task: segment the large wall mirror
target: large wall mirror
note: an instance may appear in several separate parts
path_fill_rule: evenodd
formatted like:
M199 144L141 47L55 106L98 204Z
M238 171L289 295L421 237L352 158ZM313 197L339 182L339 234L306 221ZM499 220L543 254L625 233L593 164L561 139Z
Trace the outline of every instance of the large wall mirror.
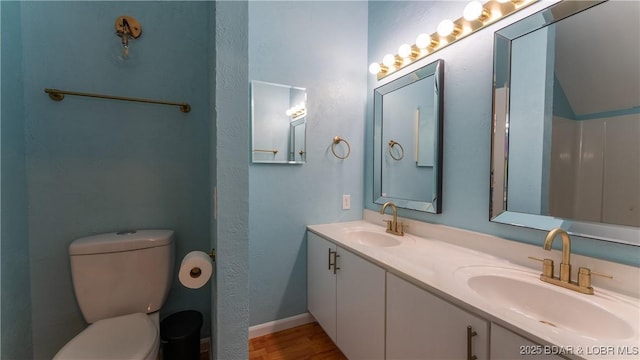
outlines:
M304 88L258 81L253 80L251 84L251 100L252 162L261 163L301 164L305 162L306 156L306 126L307 110L306 106L307 96Z
M443 81L444 61L438 60L382 86L374 90L374 179L373 183L375 203L380 204L391 201L399 207L428 212L441 213L442 145L442 121Z
M494 66L494 115L490 217L492 221L544 230L559 226L574 235L640 246L640 1L612 1L604 2L568 1L558 3L496 32Z

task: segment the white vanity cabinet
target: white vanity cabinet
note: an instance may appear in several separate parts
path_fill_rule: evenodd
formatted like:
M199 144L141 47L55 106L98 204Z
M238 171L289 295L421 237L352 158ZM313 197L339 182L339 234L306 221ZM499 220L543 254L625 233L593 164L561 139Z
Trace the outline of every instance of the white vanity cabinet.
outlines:
M492 322L491 327L491 360L513 360L517 359L538 360L559 360L564 358L556 354L560 350L556 347L543 346L510 331Z
M488 360L489 332L489 322L464 310L390 273L387 273L386 322L386 358L390 360L395 359L469 359L475 356L477 360Z
M307 258L308 290L308 309L325 331L349 359L384 359L385 339L385 270L311 232L308 232Z
M309 311L314 317L334 343L337 343L336 332L336 275L334 275L331 264L332 260L332 252L336 250L336 245L310 232L307 232L307 302L307 306Z

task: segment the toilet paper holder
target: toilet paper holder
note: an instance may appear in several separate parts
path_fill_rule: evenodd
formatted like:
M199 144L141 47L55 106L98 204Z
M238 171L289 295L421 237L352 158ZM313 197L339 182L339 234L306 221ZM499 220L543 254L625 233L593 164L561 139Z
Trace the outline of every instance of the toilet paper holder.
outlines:
M199 277L202 273L201 269L199 268L194 268L190 270L190 275L192 278L196 278ZM215 262L215 258L216 254L215 249L212 249L208 254L209 256L212 260L212 262Z

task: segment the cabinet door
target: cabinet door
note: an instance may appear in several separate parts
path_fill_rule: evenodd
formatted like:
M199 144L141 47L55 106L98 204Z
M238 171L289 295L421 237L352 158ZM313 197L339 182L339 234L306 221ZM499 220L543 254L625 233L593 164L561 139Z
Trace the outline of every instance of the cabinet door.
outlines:
M336 251L336 246L332 243L322 238L311 232L307 232L307 268L308 286L307 290L308 302L308 309L324 330L335 343L336 341L336 275L334 275L333 267L329 265L329 260L333 261L333 256L329 253Z
M471 314L444 300L392 274L387 273L387 306L386 353L387 359L467 359L467 327L471 326L476 335L471 338L471 355L476 355L478 360L486 360L488 356L488 345L489 323L483 319Z
M553 354L554 350L557 354L558 349L549 347L545 347L535 343L523 337L495 324L491 324L491 360L513 360L517 359L538 360L558 360L563 359L561 356Z
M337 344L347 358L351 360L368 359L366 360L384 359L385 338L385 270L343 249L338 246L338 262L339 270L337 270Z

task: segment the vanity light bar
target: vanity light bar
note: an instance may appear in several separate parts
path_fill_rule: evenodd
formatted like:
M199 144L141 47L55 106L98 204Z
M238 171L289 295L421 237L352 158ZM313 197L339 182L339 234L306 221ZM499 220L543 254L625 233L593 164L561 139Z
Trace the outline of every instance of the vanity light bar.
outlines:
M292 107L285 112L287 116L291 117L293 121L294 120L295 120L306 115L307 109L306 110L306 105L304 102L296 105Z
M430 35L423 33L418 35L413 45L405 44L400 46L396 55L388 54L384 56L381 63L372 63L369 67L369 72L377 76L379 80L461 39L528 6L539 0L490 0L483 4L477 0L473 0L467 4L463 12L463 16L456 20L444 19L438 26L436 32Z

